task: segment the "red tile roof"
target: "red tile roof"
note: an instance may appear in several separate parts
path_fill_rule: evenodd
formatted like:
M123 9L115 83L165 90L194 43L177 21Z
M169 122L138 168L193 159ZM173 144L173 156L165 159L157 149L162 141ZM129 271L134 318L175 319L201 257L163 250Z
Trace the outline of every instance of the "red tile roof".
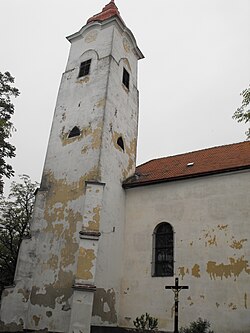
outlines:
M114 0L111 0L110 3L105 6L102 10L103 11L95 15L88 19L87 24L96 21L101 21L101 22L110 18L114 16L118 16L125 26L125 24L121 17L118 9L114 2Z
M208 175L245 169L250 168L250 141L243 142L201 150L178 155L161 158L152 160L141 165L136 168L135 175L126 180L123 185L126 188L156 183L203 176Z

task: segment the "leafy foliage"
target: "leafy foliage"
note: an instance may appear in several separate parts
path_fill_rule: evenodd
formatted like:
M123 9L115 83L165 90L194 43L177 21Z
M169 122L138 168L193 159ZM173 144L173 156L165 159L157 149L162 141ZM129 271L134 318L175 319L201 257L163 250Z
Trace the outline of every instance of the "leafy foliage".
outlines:
M134 325L137 330L142 332L146 330L157 330L158 323L158 319L150 316L147 312L144 316L144 314L141 315L141 317L137 317L135 321L133 321Z
M237 109L233 115L233 119L235 119L239 122L243 122L246 123L250 121L250 87L244 90L243 90L241 94L243 99L242 98L242 103L240 108ZM246 133L248 139L250 139L250 127Z
M22 239L29 235L30 229L30 225L29 225L33 210L33 206L35 197L35 191L38 185L38 182L32 183L28 175L20 175L21 183L12 182L9 196L6 200L2 199L0 202L0 276L0 292L5 285L9 285L13 283L18 254Z
M14 79L9 72L1 73L0 71L0 193L4 192L3 191L3 176L10 178L14 173L11 165L6 162L6 158L11 158L15 156L15 147L8 142L8 140L11 136L14 129L13 125L11 121L11 117L14 113L14 106L11 102L11 97L17 97L19 94L19 90L11 85L14 83Z
M200 318L198 318L198 320L191 323L189 327L183 328L180 329L180 333L214 333L213 331L209 330L210 326L210 323L206 320L204 320Z

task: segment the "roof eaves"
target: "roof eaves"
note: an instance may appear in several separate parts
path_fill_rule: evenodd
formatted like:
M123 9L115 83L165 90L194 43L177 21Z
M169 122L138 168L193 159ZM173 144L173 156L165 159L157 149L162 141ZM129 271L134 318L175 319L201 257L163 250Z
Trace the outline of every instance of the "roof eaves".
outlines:
M124 182L122 186L123 186L124 189L128 189L130 188L144 186L157 184L162 183L175 181L201 177L213 175L218 174L226 173L250 169L250 165L245 165L247 166L242 166L224 169L211 171L186 175L177 176L175 177L171 177L159 179L141 181L136 181L128 183Z

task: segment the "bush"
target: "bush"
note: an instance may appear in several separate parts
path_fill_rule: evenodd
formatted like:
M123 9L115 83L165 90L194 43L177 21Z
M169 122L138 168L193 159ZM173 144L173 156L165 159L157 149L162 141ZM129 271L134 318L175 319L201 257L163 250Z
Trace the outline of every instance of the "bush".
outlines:
M189 327L182 328L180 329L180 333L214 333L214 331L209 330L210 326L210 325L209 321L199 318L197 321L191 322Z
M150 316L148 313L141 315L141 317L137 317L135 321L133 321L135 327L138 331L142 332L146 330L157 330L158 323L158 319Z

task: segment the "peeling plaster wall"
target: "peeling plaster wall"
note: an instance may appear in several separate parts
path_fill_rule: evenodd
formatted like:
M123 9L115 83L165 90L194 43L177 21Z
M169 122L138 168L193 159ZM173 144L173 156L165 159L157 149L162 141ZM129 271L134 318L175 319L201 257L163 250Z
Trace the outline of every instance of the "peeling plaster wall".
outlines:
M46 330L55 332L89 332L92 314L94 323L112 325L117 325L117 314L119 310L119 295L122 270L121 262L124 234L125 210L125 194L121 184L123 180L134 172L137 136L138 114L137 67L138 56L132 49L136 42L115 19L111 22L101 24L97 22L83 28L77 33L68 38L71 42L71 48L65 73L63 73L59 90L40 189L37 195L31 229L31 239L23 241L20 251L15 280L16 286L5 291L2 304L0 330ZM90 75L78 78L80 63L91 58ZM126 89L122 84L123 66L130 72L130 89ZM69 133L77 125L81 135L69 138ZM120 136L124 142L124 152L116 141ZM97 288L95 299L93 301L95 284Z
M127 34L115 27L113 35L114 37L112 45L112 56L110 64L110 73L108 85L101 155L100 158L100 167L101 179L106 185L104 190L102 220L100 228L101 236L99 242L96 273L96 282L97 290L94 295L93 314L92 324L97 325L116 326L119 311L120 295L120 288L122 276L122 260L124 244L125 200L125 193L121 185L123 180L134 173L135 167L137 137L138 125L138 101L137 78L137 65L138 59L133 50L132 42ZM130 73L130 79L129 90L121 83L124 67ZM123 140L124 144L124 150L117 144L117 140L120 136Z
M147 312L159 319L159 329L173 330L173 310L174 296L172 290L164 290L165 285L174 285L174 277L151 277L152 247L152 236L155 226L159 223L165 221L170 223L174 230L174 273L180 280L180 284L187 285L191 289L180 291L180 325L185 325L199 317L208 319L211 323L215 332L226 333L248 333L250 325L249 309L250 305L250 286L249 282L250 272L250 241L249 222L250 218L249 203L249 171L232 173L165 183L126 190L126 216L124 264L119 321L120 326L133 327L133 321L137 315Z

